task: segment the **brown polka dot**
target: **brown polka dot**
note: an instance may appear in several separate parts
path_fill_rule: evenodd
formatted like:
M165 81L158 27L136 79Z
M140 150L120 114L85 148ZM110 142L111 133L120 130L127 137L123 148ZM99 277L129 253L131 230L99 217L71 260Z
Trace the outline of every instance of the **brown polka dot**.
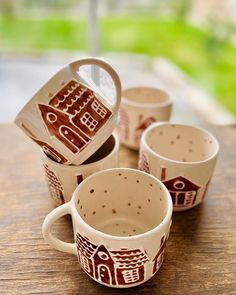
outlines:
M116 226L119 226L118 222L117 224L116 222Z
M162 190L161 186L159 189L162 191Z
M188 152L191 153L194 151L191 149L189 149Z
M133 235L129 234L129 238L130 237Z
M81 203L80 202L80 199L78 199L77 204Z
M81 204L80 209L82 209L82 205Z
M102 208L105 208L106 206L107 205L102 205Z
M160 131L159 134L162 135L163 135L163 131Z
M134 232L136 232L136 229L131 230Z
M178 135L177 134L176 139L180 139L181 137L182 136Z
M91 194L94 193L94 189L91 189L90 192Z
M137 207L140 209L142 209L142 207L140 206Z
M123 173L119 173L118 176L121 176L122 174Z
M104 189L104 193L107 193L109 191L105 190Z
M193 144L193 141L191 140L190 139L189 144Z
M138 210L137 214L140 215L141 214Z
M96 211L92 211L94 212L91 214L95 215L96 213Z
M149 184L152 188L153 184L152 183Z
M149 200L148 198L148 202L151 202L150 198Z
M86 217L86 213L85 212L84 217Z
M116 214L116 209L112 209L112 213L115 214Z
M126 234L126 231L123 231L123 234Z
M174 141L170 141L170 144L173 145L174 145Z
M124 179L127 179L127 176L125 176Z
M187 162L187 161L184 157L182 160L183 162Z
M131 203L128 203L128 206L131 206Z
M137 180L135 181L138 183L141 181Z
M160 201L162 201L162 198L160 198Z

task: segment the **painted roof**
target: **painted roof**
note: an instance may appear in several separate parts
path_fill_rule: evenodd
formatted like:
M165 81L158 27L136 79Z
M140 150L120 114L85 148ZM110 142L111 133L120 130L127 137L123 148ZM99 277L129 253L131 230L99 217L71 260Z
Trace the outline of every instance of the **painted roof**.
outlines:
M183 191L181 192L191 191L195 191L199 189L200 187L192 182L186 178L182 176L180 176L167 180L163 181L163 182L168 189L168 190L175 191L179 191L177 192ZM185 184L184 188L182 188L180 187L179 189L175 187L174 186L174 185L177 181L182 182Z
M66 84L50 101L49 104L59 109L69 113L73 115L75 115L81 111L89 102L95 98L96 98L93 91L81 83L79 83L75 80L72 80Z

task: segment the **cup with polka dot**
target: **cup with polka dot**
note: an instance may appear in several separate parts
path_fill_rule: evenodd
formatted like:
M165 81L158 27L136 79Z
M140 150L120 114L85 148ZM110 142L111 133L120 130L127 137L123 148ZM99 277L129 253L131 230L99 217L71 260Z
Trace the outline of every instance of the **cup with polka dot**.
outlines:
M103 285L116 288L126 288L139 285L147 281L157 273L163 262L170 229L173 207L172 201L168 191L161 181L151 175L138 170L127 168L114 168L95 173L84 180L77 188L74 193L71 201L53 210L45 219L42 230L45 240L55 249L76 255L81 268L93 279ZM74 243L67 243L56 238L51 231L53 223L66 214L70 214L72 219L74 238Z
M202 202L206 194L211 178L213 174L219 149L219 145L217 140L211 133L204 129L199 127L181 124L173 124L169 122L154 123L147 128L142 135L139 156L139 169L153 175L162 181L169 191L173 200L174 211L183 211L194 207Z

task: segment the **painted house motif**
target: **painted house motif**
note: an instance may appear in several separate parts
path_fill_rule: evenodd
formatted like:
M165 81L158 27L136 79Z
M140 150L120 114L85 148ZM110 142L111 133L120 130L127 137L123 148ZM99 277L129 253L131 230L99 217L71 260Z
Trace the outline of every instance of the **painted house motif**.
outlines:
M161 239L160 248L159 250L152 261L153 261L153 269L152 273L155 274L160 268L162 264L164 259L164 255L165 247L166 247L167 237L165 236L164 235Z
M128 114L124 108L120 108L119 115L119 120L118 131L120 136L123 140L127 140L129 137L129 118Z
M141 137L142 134L145 129L154 122L157 120L154 117L150 117L143 119L143 115L140 115L139 120L139 124L136 129L135 132L134 137L134 141L137 143L135 144L139 144Z
M146 253L143 249L132 249L108 250L105 245L95 245L91 243L87 237L84 237L77 233L77 237L76 239L78 254L78 259L83 269L91 276L97 280L105 284L114 285L125 285L134 284L145 280L145 264L148 260L148 257Z
M48 165L44 164L45 173L48 183L49 191L52 198L56 203L56 204L60 205L64 203L63 190L63 188L60 181L56 175L53 171L49 169Z
M54 136L70 150L71 152L76 153L80 152L89 142L102 127L110 117L112 113L105 105L98 100L93 91L81 83L74 80L72 80L64 86L49 102L49 104L38 104L38 107L44 122L46 128L51 136Z
M67 162L67 160L64 156L59 153L52 147L48 144L44 142L37 140L33 138L32 139L39 145L40 145L45 154L50 158L54 160L59 163L61 163L63 164Z
M139 162L138 164L139 170L143 171L147 173L151 173L150 172L149 162L147 157L143 151L140 151Z
M167 188L169 191L172 198L173 204L176 207L186 207L194 205L198 191L200 187L192 182L186 178L182 176L179 176L168 180L164 180L166 172L165 168L162 168L162 174L161 179L163 183Z
M23 123L21 123L21 127L24 129L26 134L34 141L39 145L40 145L45 154L47 155L54 160L58 162L63 164L67 162L67 160L64 156L59 153L52 147L47 143L37 139L37 138L27 126Z

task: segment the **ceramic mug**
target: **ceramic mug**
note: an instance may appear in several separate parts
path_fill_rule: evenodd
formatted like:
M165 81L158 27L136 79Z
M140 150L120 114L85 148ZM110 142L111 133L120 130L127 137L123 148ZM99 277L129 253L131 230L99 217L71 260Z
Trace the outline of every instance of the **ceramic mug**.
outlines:
M105 169L119 167L119 141L116 135L112 134L104 144L87 160L83 164L79 165L65 165L58 163L52 159L48 157L45 153L42 153L42 160L45 172L46 180L48 185L49 191L51 197L58 206L66 202L70 201L73 193L77 186L87 177L93 173Z
M163 261L165 248L170 229L173 206L169 192L163 184L154 177L138 170L122 168L99 171L85 179L77 188L74 193L71 201L56 208L45 218L43 225L43 235L46 241L55 249L76 255L83 270L96 281L107 286L118 288L132 287L143 283L152 277L159 269ZM51 230L53 223L66 214L72 215L74 237L75 243L66 243L53 236Z
M169 94L162 90L157 88L143 87L137 87L135 88L129 88L123 91L121 105L119 113L119 124L117 130L118 135L121 143L133 149L139 150L140 139L143 131L152 123L158 121L168 121L170 117L172 108L172 100Z
M113 68L103 60L95 58L84 58L71 63L65 66L50 79L33 97L24 107L16 117L15 122L26 134L44 149L44 151L57 161L64 164L74 164L78 165L82 163L87 159L106 141L113 131L117 123L118 111L121 95L121 85L119 77ZM80 72L80 67L86 65L95 65L105 70L111 77L114 83L116 92L116 99L113 106L109 100L92 81L87 81Z
M162 181L168 189L171 195L174 207L174 211L181 211L192 208L202 202L213 173L219 149L219 145L215 137L210 133L202 128L179 124L173 124L166 122L161 123L154 123L145 130L142 136L141 141L139 157L139 169L153 175Z

